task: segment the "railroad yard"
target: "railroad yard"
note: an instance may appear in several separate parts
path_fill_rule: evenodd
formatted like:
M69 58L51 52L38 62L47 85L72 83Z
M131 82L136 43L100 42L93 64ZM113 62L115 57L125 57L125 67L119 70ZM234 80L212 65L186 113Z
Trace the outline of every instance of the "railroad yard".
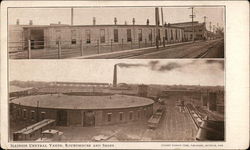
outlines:
M145 59L172 58L223 58L224 56L224 43L223 39L216 39L218 40L204 41L198 41L194 43L187 42L187 43L176 44L172 44L168 45L164 48L165 47L160 47L159 50L154 49L156 48L145 49L133 51L124 52L116 53L112 53L100 55L89 56L83 57L78 57L81 58L89 58L94 59L98 58L113 59L123 59L127 58L132 59Z
M156 129L152 129L147 126L147 120L141 121L132 122L124 124L108 125L104 126L88 127L61 127L57 126L56 129L64 133L60 141L97 141L101 140L106 141L194 141L198 130L194 121L193 121L189 111L184 107L178 106L177 99L169 99L164 101L163 107L165 107L165 111L159 125ZM22 126L25 126L25 124L16 124L15 127L12 127L12 131L13 131ZM154 112L158 108L160 104L156 103L158 104L154 104Z
M86 59L127 59L125 58L134 59L145 59L152 58L150 59L165 58L224 58L224 39L214 39L216 40L198 41L193 42L173 43L167 43L164 48L162 44L157 51L156 46L149 44L141 44L141 46L135 45L131 49L130 45L124 45L121 49L121 45L114 45L112 49L108 46L98 48L97 46L88 47L84 47L83 52L80 51L82 50L78 47L71 49L61 49L60 56L58 56L58 49L36 49L31 51L31 58L36 59L56 59L60 58L63 59L67 58L69 59L73 58ZM21 59L26 59L28 55L28 51L21 51L17 53L9 53L10 58Z

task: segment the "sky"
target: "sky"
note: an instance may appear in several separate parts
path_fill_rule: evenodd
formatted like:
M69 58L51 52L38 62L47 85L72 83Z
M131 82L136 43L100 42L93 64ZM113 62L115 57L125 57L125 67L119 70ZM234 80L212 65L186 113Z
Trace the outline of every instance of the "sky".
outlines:
M114 65L118 63L118 83L139 84L154 84L177 85L206 85L211 86L224 85L224 60L191 60L187 59L179 60L172 59L158 60L106 60L94 60L88 59L86 60L66 60L62 61L58 60L50 60L46 61L42 60L31 60L27 61L23 60L10 60L10 81L16 80L27 81L46 81L85 82L108 83L113 83L113 73Z
M127 24L132 24L132 18L135 18L137 24L146 24L146 19L150 19L150 24L155 24L155 8L153 7L94 7L89 8L74 8L74 25L92 25L92 21L94 16L96 19L96 24L114 24L114 17L116 17L118 21L118 24L124 24L126 20ZM21 24L28 24L29 20L33 20L33 24L40 25L48 25L51 23L58 23L59 21L63 24L71 24L71 8L8 8L8 24L15 24L17 19L19 19ZM212 24L217 26L217 22L220 27L224 27L224 7L194 7L194 13L196 17L194 21L204 22L204 16L206 16L207 28L209 30L209 22L212 22ZM187 22L191 21L190 14L191 16L191 9L188 7L163 7L164 22L170 23L183 22Z

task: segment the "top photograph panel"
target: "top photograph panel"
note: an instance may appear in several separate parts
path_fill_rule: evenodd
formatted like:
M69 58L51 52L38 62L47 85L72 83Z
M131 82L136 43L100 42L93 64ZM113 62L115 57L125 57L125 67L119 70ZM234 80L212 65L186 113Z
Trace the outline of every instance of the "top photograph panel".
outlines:
M223 6L211 7L191 6L189 7L69 7L65 8L61 7L53 8L8 8L8 55L10 59L162 59L185 58L224 58L224 47L225 11Z

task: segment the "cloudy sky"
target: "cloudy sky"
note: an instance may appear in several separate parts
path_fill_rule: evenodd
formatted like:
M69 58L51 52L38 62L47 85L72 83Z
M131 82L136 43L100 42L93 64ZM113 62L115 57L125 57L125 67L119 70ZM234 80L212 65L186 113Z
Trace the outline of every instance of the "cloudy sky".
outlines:
M146 24L146 19L150 19L150 24L155 24L155 8L153 7L104 7L94 8L74 8L74 25L92 25L92 18L96 16L96 24L113 24L114 17L117 17L118 24L123 24L126 20L128 24L132 24L132 18L135 18L137 24ZM33 24L43 25L47 25L51 23L58 23L59 20L63 24L70 24L71 20L71 8L8 8L8 24L15 24L17 19L19 19L21 24L28 24L29 20L33 20ZM196 16L195 21L203 22L204 21L203 17L206 16L208 22L212 22L212 25L218 25L224 28L224 11L223 7L194 7L194 13ZM183 22L187 22L191 21L190 14L191 16L191 9L188 7L163 7L164 22L170 23ZM207 22L207 28L209 24Z
M118 66L118 83L157 84L166 84L171 85L175 84L190 85L224 85L224 64L223 60L190 60L186 59L180 60L119 60L90 60L66 60L62 61L58 60L51 60L47 61L41 60L10 60L10 81L14 80L31 81L58 81L81 82L99 82L112 83L113 79L113 68L116 63Z

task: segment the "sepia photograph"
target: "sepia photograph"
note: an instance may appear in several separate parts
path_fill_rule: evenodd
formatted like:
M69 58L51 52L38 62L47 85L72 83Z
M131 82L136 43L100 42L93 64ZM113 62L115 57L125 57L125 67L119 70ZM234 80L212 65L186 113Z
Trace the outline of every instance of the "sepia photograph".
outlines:
M1 3L1 56L0 60L1 104L1 118L0 124L1 148L6 149L191 149L246 149L249 145L249 12L249 3L242 1L238 2L230 1L181 1L174 1L18 1L5 1Z
M224 41L225 11L224 6L205 7L199 6L182 7L184 6L168 7L163 7L73 7L37 8L33 7L19 8L8 8L8 57L11 59L62 59L66 58L77 59L153 59L176 58L224 58Z
M103 61L82 60L74 61L10 61L9 103L10 141L20 141L25 142L30 141L43 142L47 141L62 142L83 142L89 141L93 142L108 141L124 142L129 141L225 141L224 106L225 106L224 97L224 60L159 60L133 60L121 61L117 60Z

